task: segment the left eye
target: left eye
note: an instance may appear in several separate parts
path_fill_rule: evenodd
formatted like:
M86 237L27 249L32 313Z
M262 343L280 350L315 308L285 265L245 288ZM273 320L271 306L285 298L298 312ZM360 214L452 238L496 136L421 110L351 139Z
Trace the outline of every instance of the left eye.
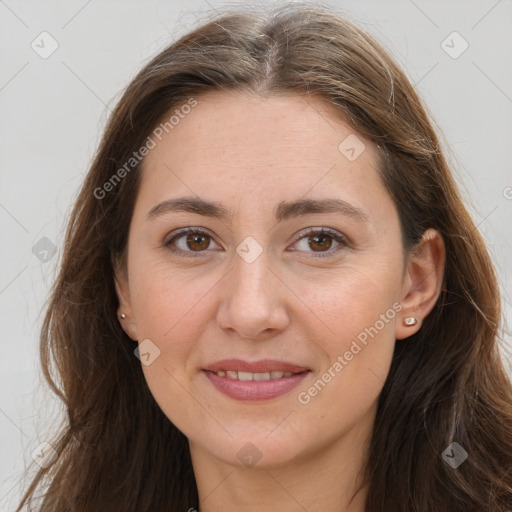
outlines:
M307 247L312 248L314 253L321 253L314 256L317 257L324 257L332 255L332 253L336 252L347 245L347 240L341 233L328 229L321 228L319 229L311 230L305 233L300 234L297 244L300 245L300 242L304 241ZM333 241L338 245L332 250Z
M319 229L313 229L299 234L298 239L295 245L300 245L301 241L305 243L306 247L299 249L309 253L308 249L314 249L310 252L317 253L314 257L325 257L331 255L347 245L347 240L344 235L333 230L323 228ZM197 228L187 228L179 232L167 242L165 243L173 252L181 254L187 257L197 257L203 252L210 247L213 238L206 232ZM337 244L332 250L333 242Z

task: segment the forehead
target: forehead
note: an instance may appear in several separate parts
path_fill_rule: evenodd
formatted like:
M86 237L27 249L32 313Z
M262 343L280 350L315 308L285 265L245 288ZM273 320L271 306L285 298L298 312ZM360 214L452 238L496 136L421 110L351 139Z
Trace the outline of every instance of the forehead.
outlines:
M236 209L244 204L262 208L262 200L269 204L276 204L283 200L295 200L306 195L318 197L349 196L355 205L363 199L371 201L386 193L379 176L377 166L378 158L375 146L358 134L341 117L332 105L320 99L298 95L280 95L262 96L252 93L236 91L232 92L212 92L196 97L197 105L181 115L178 122L165 132L145 159L140 195L149 205L172 197L197 195L204 199L227 202Z
M326 159L336 157L341 139L351 134L355 137L355 130L345 123L339 111L324 100L314 97L286 94L260 96L256 94L242 91L222 92L214 91L198 97L196 106L179 119L174 115L176 125L168 127L168 133L163 133L163 141L175 141L176 145L173 149L173 153L189 160L204 157L205 150L218 160L228 163L243 163L247 165L247 157L257 158L266 163L272 158L285 156L288 161L299 163L306 159L317 159L327 149ZM160 143L158 148L147 157L148 163L167 152ZM192 154L189 150L193 143L196 149ZM185 146L176 143L186 141ZM372 154L374 148L367 148ZM280 157L274 163L279 164Z

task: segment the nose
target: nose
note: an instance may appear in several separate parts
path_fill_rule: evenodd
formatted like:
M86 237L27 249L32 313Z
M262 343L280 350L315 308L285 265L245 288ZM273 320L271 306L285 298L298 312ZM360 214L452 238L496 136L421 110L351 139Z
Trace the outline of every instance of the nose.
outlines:
M291 294L280 279L270 263L264 251L256 260L249 263L237 254L234 257L234 263L231 270L222 281L221 294L221 302L217 314L217 322L220 328L228 331L240 338L248 338L255 341L269 338L284 330L289 323L289 313L286 306L286 300Z

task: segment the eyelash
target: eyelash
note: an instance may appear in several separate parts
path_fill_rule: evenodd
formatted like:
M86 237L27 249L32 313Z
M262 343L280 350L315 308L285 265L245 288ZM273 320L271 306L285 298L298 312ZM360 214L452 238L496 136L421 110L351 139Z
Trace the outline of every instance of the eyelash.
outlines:
M335 231L328 228L323 228L317 229L313 228L299 233L296 243L304 238L314 235L328 236L332 238L341 245L337 247L323 252L312 252L315 258L322 258L329 257L340 250L348 246L348 242L345 236ZM183 256L192 258L201 257L202 253L207 252L206 250L200 251L184 251L180 249L173 248L172 244L177 240L188 234L197 234L202 235L213 240L213 237L203 230L199 228L184 228L176 233L170 240L164 243L164 246L169 248L172 252Z

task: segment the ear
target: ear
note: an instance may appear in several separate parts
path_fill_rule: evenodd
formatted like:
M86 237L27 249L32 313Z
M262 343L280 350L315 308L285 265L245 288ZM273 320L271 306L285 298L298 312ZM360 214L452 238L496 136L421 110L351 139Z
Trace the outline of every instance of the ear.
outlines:
M126 268L119 260L115 259L113 261L115 287L119 303L119 305L117 313L120 324L126 334L134 341L138 340L136 323L133 314L131 305L129 287Z
M423 235L417 246L412 250L407 259L402 290L402 298L401 303L403 307L395 329L395 339L404 339L419 331L423 321L433 308L440 294L444 278L445 254L445 245L441 235L437 230L428 229ZM411 326L404 324L404 319L412 315L418 323Z

